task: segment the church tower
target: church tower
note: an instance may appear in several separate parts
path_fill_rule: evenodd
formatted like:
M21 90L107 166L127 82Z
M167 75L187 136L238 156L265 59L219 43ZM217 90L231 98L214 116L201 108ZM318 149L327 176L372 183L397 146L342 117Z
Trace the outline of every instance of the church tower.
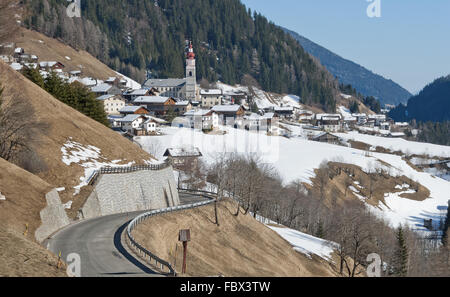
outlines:
M195 54L193 50L192 42L190 42L189 45L188 51L186 57L186 99L191 100L196 100L197 89L196 78L196 73Z

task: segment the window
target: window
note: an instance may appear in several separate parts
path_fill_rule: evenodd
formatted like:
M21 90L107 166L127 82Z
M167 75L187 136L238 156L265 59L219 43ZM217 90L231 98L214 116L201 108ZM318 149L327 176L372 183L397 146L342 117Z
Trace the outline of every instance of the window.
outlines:
M189 72L189 73L190 78L191 77L193 76L192 71Z

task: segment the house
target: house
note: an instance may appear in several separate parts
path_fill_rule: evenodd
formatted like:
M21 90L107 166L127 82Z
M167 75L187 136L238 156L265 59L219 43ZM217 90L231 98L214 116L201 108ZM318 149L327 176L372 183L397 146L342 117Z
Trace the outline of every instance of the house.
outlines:
M120 120L124 117L121 115L107 115L107 118L110 124L111 128L116 128L121 127L121 123Z
M242 106L238 105L234 104L236 105L218 105L214 106L211 110L218 115L218 119L220 124L226 125L230 125L235 127L244 125L243 124L243 117L245 113L245 112Z
M180 115L183 114L192 109L192 105L191 105L190 101L186 100L178 100L175 105L174 110L176 113Z
M363 113L356 113L352 114L352 117L355 117L357 120L357 125L362 125L366 124L367 120L368 119L367 114Z
M94 94L95 92L97 96L106 95L120 95L123 93L122 92L118 87L104 83L102 83L91 87L91 90Z
M352 116L348 116L343 119L343 128L346 130L354 129L357 123L357 118Z
M316 124L319 127L328 132L338 132L341 128L341 119L342 119L340 114L316 114L315 118Z
M340 140L339 137L336 136L327 132L323 132L319 134L311 137L310 140L316 141L324 143L335 144L340 144Z
M120 123L122 130L127 132L132 135L136 135L139 133L136 131L144 129L143 128L143 123L147 121L147 120L146 116L138 114L130 114L120 119L118 119L119 124Z
M18 48L15 48L14 53L14 57L17 59L22 55L25 53L24 49L20 47L16 47Z
M163 124L167 123L167 122L161 119L149 116L147 117L148 119L143 124L143 131L146 133L143 135L157 135L158 133L158 129L161 124Z
M204 89L200 91L201 103L202 108L210 108L216 105L220 105L222 104L223 94L221 89Z
M39 66L41 70L49 71L51 70L55 71L57 70L61 70L65 67L62 63L55 61L43 61L39 63Z
M96 98L99 101L103 103L104 108L105 112L109 115L116 115L120 114L120 110L125 106L125 101L121 96L117 95L103 95Z
M260 115L255 113L250 113L252 114L246 115L244 117L244 126L246 130L272 132L272 126L278 119L278 115L274 113L265 113L264 115Z
M205 130L212 130L218 126L218 115L211 110L203 109L201 109L195 110L192 109L188 111L183 115L188 119L191 128Z
M173 98L169 97L155 96L140 96L133 100L133 105L146 106L146 109L151 112L157 116L165 116L170 110L174 110L176 102Z
M152 89L141 89L133 90L128 92L124 92L123 95L126 100L130 102L137 98L137 97L146 96L159 96L159 92L154 88L150 88Z
M202 153L200 151L197 147L186 147L184 148L171 148L167 149L163 155L165 157L172 163L175 168L179 168L185 165L187 165L195 169L198 165L198 158L202 157Z
M314 113L312 111L304 110L300 110L298 114L298 118L301 123L312 123L312 122L314 119Z
M145 115L149 114L149 112L146 108L145 106L137 106L131 105L133 106L125 106L121 109L119 111L120 114L125 116L129 114L140 114Z
M69 73L71 77L80 77L81 73L82 73L81 70L73 70L75 71L70 71Z
M381 130L385 130L389 131L390 129L390 122L386 122L388 121L385 122L381 122L380 124L380 128Z
M294 114L294 108L290 106L280 107L276 106L278 107L274 107L273 111L281 118L291 119Z
M23 69L23 65L22 65L19 63L11 63L10 66L11 68L17 71L21 71Z

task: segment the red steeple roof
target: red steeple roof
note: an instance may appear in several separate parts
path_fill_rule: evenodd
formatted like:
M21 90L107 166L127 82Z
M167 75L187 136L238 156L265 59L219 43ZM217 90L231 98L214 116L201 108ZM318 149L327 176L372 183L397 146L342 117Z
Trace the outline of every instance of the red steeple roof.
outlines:
M190 42L188 51L187 56L188 59L195 59L195 54L193 50L192 42Z

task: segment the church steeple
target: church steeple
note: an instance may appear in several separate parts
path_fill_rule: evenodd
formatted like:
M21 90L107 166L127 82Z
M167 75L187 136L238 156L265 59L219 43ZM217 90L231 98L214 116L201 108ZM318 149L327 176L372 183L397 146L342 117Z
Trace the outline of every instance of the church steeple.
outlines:
M197 87L196 80L196 73L195 54L193 48L192 43L190 40L188 50L186 54L186 99L191 100L196 100Z

